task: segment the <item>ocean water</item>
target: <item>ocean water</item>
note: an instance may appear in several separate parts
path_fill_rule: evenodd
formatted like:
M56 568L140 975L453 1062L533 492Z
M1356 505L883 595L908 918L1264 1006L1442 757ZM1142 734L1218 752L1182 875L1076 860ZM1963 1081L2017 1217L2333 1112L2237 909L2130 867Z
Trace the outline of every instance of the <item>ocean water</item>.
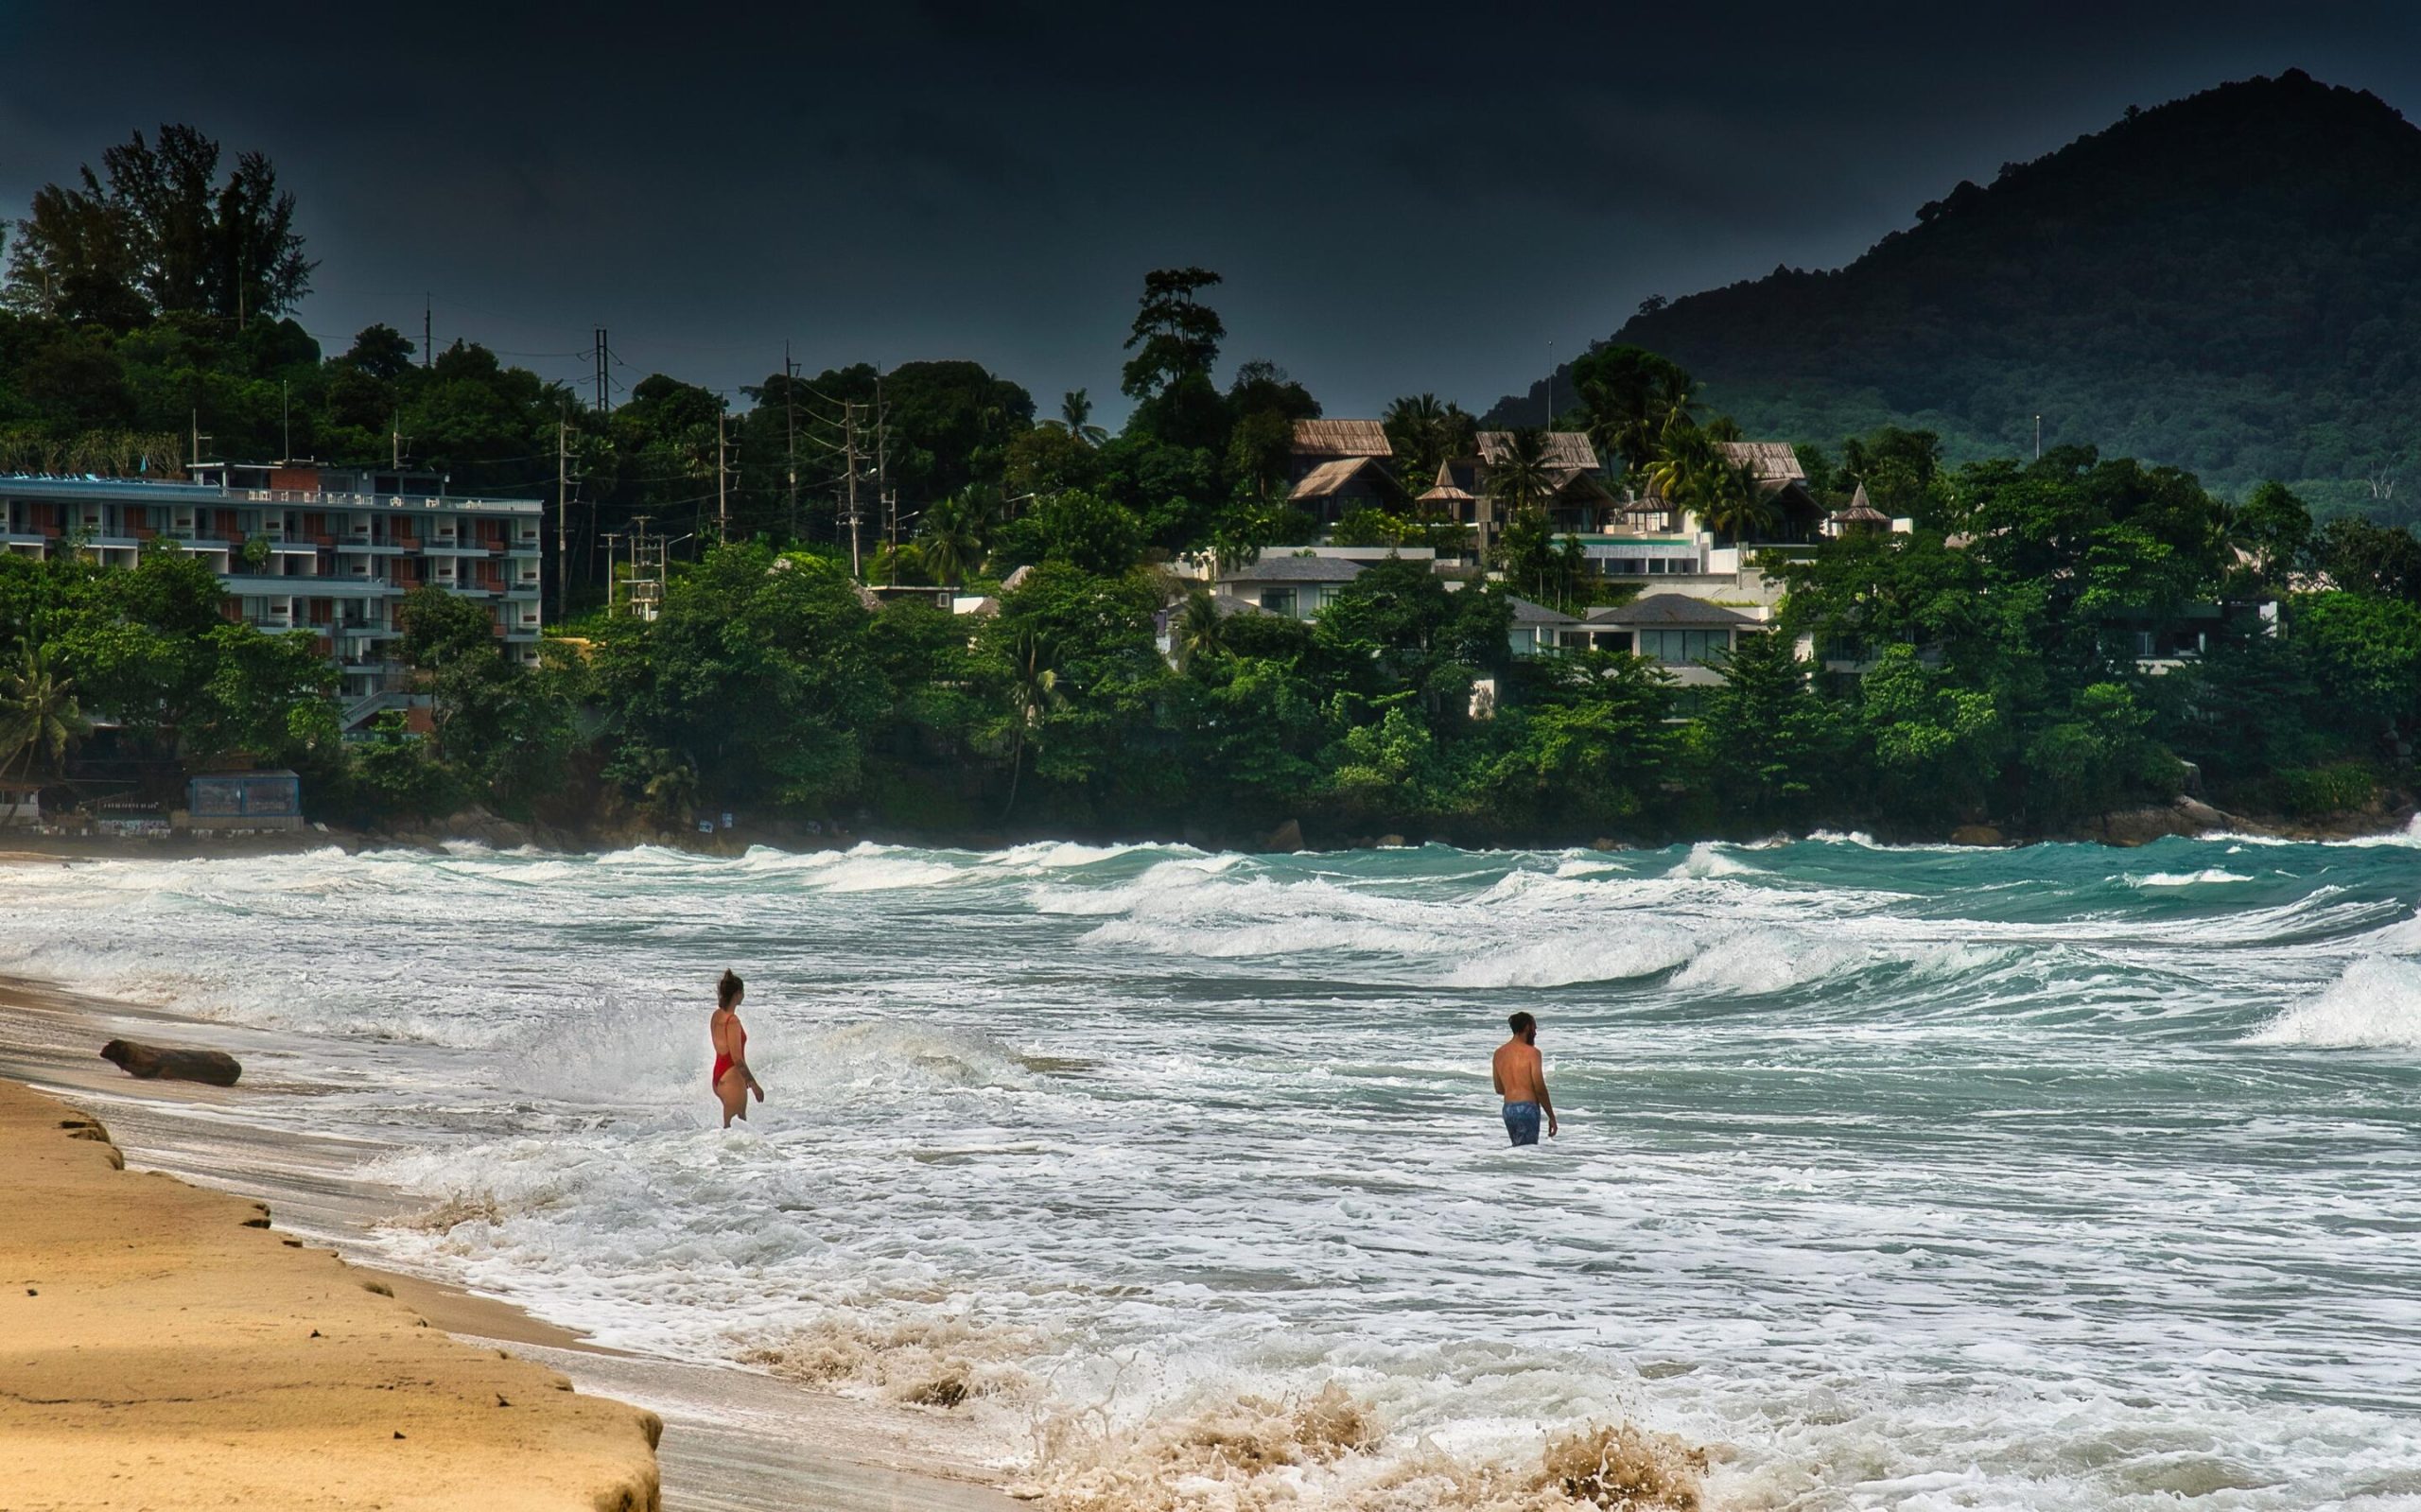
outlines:
M2421 832L2344 845L2171 840L2141 850L1881 848L1857 838L1614 854L1402 850L1251 858L1157 845L700 857L648 848L585 859L476 849L0 870L0 965L284 1034L256 1116L365 1135L417 1209L374 1238L400 1261L451 1275L628 1348L770 1368L845 1391L976 1418L1018 1478L1064 1506L1556 1504L1529 1483L1552 1436L1624 1421L1707 1451L1706 1499L1716 1507L2421 1508ZM1513 1009L1535 1013L1563 1133L1538 1150L1505 1149L1487 1069ZM725 965L746 977L750 1055L771 1094L745 1129L714 1129L705 1016Z

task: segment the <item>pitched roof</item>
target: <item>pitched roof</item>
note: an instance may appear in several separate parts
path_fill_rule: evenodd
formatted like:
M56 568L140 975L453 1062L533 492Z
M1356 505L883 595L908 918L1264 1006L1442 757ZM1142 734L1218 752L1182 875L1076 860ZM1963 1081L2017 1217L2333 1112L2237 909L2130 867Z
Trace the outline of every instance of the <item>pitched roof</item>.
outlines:
M1358 476L1367 472L1371 481L1401 497L1401 488L1375 457L1351 455L1322 462L1311 470L1290 492L1290 500L1323 498L1339 492Z
M1507 596L1513 611L1513 623L1520 625L1576 625L1584 622L1566 613L1514 596Z
M1832 514L1831 519L1838 523L1890 523L1890 516L1872 507L1862 481L1856 487L1849 505Z
M1224 571L1223 582L1350 582L1361 575L1365 564L1341 558L1304 556L1264 556L1257 562Z
M1292 452L1297 458L1392 457L1393 448L1380 421L1374 420L1298 420L1293 423Z
M1718 627L1757 623L1751 617L1697 599L1677 593L1650 594L1625 605L1592 610L1588 617L1588 623L1618 626L1655 627L1678 626Z
M1804 482L1806 475L1791 443L1781 442L1725 442L1716 443L1717 449L1733 467L1753 466L1758 482L1769 486L1779 486L1792 481Z
M1548 431L1542 437L1544 461L1552 468L1596 471L1600 464L1598 457L1585 433L1574 431ZM1510 444L1512 431L1481 431L1477 436L1481 461L1492 464Z
M1420 502L1472 502L1475 496L1455 484L1450 463L1441 462L1434 485L1418 496Z

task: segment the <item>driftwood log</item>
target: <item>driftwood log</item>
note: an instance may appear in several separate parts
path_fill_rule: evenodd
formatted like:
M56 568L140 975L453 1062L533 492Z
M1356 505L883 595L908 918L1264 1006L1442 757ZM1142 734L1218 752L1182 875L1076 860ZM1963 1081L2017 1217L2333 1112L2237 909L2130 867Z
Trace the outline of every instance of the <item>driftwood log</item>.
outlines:
M99 1054L137 1079L166 1079L195 1081L221 1086L235 1086L241 1074L240 1063L224 1051L152 1046L114 1038L102 1048Z

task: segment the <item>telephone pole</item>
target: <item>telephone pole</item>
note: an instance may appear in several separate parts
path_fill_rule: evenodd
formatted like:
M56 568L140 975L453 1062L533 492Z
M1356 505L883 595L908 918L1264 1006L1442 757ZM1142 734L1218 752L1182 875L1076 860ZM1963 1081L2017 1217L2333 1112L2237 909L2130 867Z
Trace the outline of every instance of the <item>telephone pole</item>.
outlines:
M595 403L598 413L609 412L610 405L608 392L610 350L607 327L595 327L594 359L595 363Z
M425 292L424 327L424 339L422 349L425 369L430 367L433 361L433 293Z
M567 551L568 489L570 485L567 415L559 418L558 436L558 478L556 621L560 623L567 617Z
M401 470L402 438L400 432L400 411L396 410L393 416L391 428L392 457L392 466L399 475ZM402 492L400 478L398 483L398 492Z
M794 543L799 533L797 485L795 388L796 367L791 356L790 343L786 340L784 356L788 532Z
M862 579L861 526L862 518L858 498L858 485L860 480L857 426L858 405L853 401L845 401L845 454L846 468L846 513L849 531L853 578Z
M623 538L621 532L601 532L606 547L608 600L606 607L608 618L614 614L616 602L616 579L617 554L618 543Z
M896 495L889 488L887 478L887 408L882 398L882 379L879 373L875 384L876 396L875 405L878 506L884 511L885 534L896 550L899 543L899 525Z
M727 413L718 413L718 530L721 540L727 545L729 540L728 484L732 470L729 463L727 437Z

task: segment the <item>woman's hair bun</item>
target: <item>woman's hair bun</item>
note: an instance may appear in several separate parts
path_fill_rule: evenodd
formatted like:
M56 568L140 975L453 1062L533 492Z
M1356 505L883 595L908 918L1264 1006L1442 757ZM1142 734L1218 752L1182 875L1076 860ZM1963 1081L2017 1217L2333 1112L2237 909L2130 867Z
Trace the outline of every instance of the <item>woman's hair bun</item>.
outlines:
M741 979L727 967L723 973L718 983L718 999L721 1005L727 1006L740 995L744 985Z

